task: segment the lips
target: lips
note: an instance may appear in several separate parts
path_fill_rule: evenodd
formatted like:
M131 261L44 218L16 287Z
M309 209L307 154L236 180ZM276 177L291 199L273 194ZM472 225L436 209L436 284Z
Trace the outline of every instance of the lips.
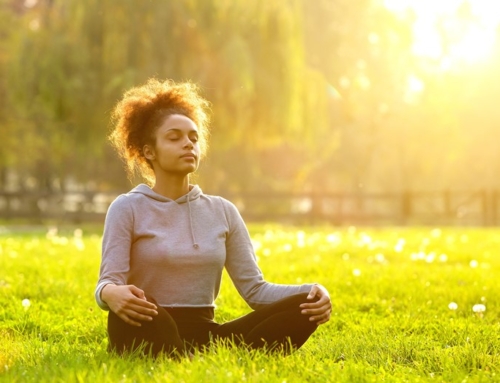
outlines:
M181 158L190 158L195 159L198 157L193 153L187 153L183 155L182 154Z

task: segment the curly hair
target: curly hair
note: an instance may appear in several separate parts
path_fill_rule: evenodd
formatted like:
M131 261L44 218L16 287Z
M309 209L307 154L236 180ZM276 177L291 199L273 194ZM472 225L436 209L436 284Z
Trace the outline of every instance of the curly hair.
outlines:
M208 148L209 122L209 102L200 95L198 86L190 82L175 83L171 80L162 81L152 78L143 85L132 88L125 92L122 99L116 105L112 114L112 130L108 138L126 165L127 173L131 181L137 175L141 176L149 183L153 183L155 178L151 163L144 157L143 148L146 144L154 145L156 129L161 125L165 118L173 114L181 114L191 119L198 128L200 151L201 158L205 155Z

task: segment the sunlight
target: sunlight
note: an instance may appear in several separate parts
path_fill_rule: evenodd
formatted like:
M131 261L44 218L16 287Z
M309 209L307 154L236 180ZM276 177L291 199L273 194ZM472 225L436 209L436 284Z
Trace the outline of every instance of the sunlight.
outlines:
M417 56L436 60L444 71L450 69L455 65L463 63L468 64L478 63L488 59L495 45L497 36L497 29L500 24L500 1L486 0L384 0L385 7L400 17L413 20L413 40L412 53Z
M406 103L411 104L417 103L419 99L420 95L425 89L425 83L421 79L414 75L410 75L407 80L407 90L404 99Z
M411 92L421 92L424 90L425 86L424 82L414 75L411 75L408 79L408 87Z
M450 55L471 63L488 58L489 55L495 43L495 37L494 32L478 25L471 27L463 38L459 43L450 46Z

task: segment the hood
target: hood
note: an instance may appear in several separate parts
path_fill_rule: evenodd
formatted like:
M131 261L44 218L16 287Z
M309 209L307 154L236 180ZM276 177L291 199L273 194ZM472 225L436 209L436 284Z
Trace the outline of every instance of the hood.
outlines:
M160 202L174 202L180 204L186 203L194 200L200 197L202 193L201 188L197 185L190 185L190 190L187 194L182 196L175 200L169 198L159 194L152 190L148 185L144 184L140 184L130 191L130 193L136 193L141 194L145 196Z
M193 220L190 202L199 198L202 193L201 188L197 185L190 185L190 191L186 194L182 196L175 200L168 198L157 193L151 189L147 184L141 184L136 187L129 192L134 193L141 194L147 197L160 202L170 202L174 203L181 204L187 203L188 211L188 215L193 249L198 249L199 248L193 226Z

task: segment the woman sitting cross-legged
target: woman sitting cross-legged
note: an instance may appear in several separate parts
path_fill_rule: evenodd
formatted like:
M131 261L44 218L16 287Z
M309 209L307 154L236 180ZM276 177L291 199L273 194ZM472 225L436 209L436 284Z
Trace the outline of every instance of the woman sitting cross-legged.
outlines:
M177 83L152 79L145 84L127 91L114 109L111 142L127 165L130 174L140 173L147 182L116 198L110 206L105 221L100 272L95 294L98 305L108 311L108 331L110 348L118 353L131 352L138 349L156 356L161 353L176 356L209 346L212 340L227 339L242 347L289 352L302 346L319 325L328 322L332 306L327 290L319 284L286 285L266 282L258 265L248 231L236 207L224 198L204 194L199 186L190 184L189 177L197 168L206 150L208 131L208 102L200 95L197 87L189 82ZM254 311L225 324L214 321L214 302L218 294L224 267L241 296Z

